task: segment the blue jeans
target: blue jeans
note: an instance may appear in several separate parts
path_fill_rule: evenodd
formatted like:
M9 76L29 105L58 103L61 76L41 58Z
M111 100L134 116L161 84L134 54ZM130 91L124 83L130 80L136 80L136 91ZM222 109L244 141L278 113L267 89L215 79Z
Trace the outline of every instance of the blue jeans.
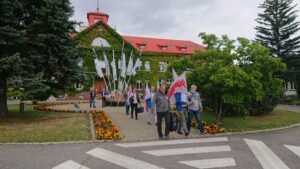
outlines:
M91 109L93 105L93 108L96 108L95 101L96 101L95 98L90 98L90 107Z
M179 109L180 120L178 128L178 132L181 132L182 127L184 132L185 133L189 133L189 131L186 124L185 119L185 115L187 110L185 107L183 108L180 110Z
M126 106L126 113L128 116L129 112L130 104L126 103L125 108Z
M190 132L190 130L191 124L193 116L193 114L198 124L198 128L202 134L204 131L204 130L201 119L200 115L200 111L199 110L195 111L193 110L189 110L188 114L187 127Z

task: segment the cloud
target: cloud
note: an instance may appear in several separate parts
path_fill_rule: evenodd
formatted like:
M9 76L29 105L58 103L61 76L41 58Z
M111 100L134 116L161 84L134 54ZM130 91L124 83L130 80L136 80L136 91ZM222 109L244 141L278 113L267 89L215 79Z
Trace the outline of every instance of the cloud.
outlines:
M231 38L242 37L253 39L255 35L254 27L256 26L255 20L259 11L258 7L264 0L125 0L100 0L100 10L110 15L109 24L117 28L118 33L125 35L148 36L152 37L180 39L191 40L196 42L200 42L200 40L197 36L199 32L213 33L219 35L228 34ZM96 11L96 0L91 1L77 0L71 0L72 5L74 6L75 14L72 19L86 22L86 13L92 11ZM295 0L294 3L300 4L300 0ZM298 5L296 9L300 9Z

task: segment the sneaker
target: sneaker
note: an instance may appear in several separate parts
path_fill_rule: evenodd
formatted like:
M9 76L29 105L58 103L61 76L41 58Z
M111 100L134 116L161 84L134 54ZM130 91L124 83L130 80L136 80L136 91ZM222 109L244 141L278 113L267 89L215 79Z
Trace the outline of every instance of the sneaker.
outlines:
M182 135L184 134L180 131L177 131L178 134Z
M165 136L164 140L165 138L165 140L169 140L169 136Z
M190 133L185 133L185 137L187 137L189 134Z
M163 137L159 137L159 140L163 140Z

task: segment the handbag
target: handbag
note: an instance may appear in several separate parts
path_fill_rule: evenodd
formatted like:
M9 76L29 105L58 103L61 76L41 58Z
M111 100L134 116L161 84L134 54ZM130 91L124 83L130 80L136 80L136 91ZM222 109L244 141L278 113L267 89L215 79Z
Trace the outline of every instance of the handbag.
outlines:
M141 104L138 104L138 106L136 110L137 113L143 113L144 111L144 107L141 106Z
M170 113L170 126L169 131L172 132L177 130L177 121L176 114L174 113Z

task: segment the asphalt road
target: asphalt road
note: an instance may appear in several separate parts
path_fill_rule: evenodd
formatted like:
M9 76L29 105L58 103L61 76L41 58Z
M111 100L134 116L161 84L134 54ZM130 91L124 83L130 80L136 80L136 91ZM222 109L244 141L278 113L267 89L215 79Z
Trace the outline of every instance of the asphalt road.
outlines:
M300 126L294 128L264 133L247 134L217 137L205 137L194 139L187 139L163 141L131 142L120 142L69 144L45 145L0 145L0 168L3 169L72 169L78 168L87 169L100 169L139 168L147 169L154 168L179 169L191 168L219 168L224 167L229 169L233 168L244 169L288 169L300 169Z

